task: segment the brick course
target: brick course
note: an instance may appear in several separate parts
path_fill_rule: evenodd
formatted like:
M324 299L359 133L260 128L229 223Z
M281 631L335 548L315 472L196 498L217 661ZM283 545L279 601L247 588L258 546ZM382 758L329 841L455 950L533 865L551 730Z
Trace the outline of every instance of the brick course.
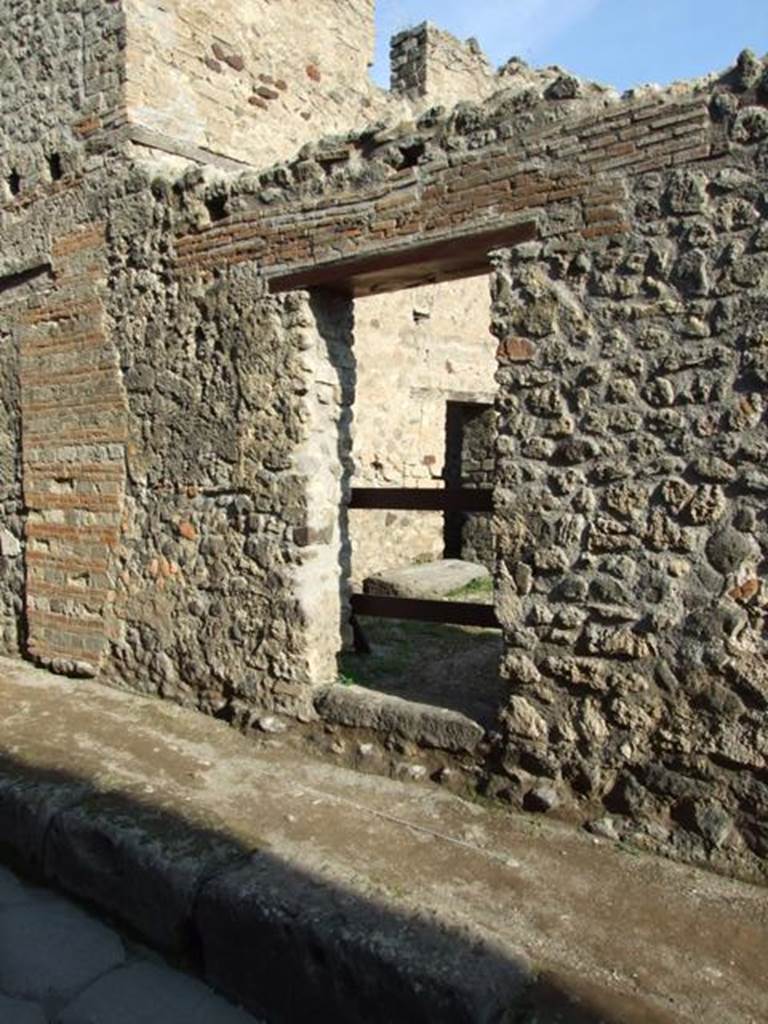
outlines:
M23 304L14 315L19 339L24 490L29 568L25 594L28 628L27 650L41 662L66 671L95 674L101 666L109 637L116 629L110 618L115 586L108 575L92 572L92 567L107 568L119 536L125 485L125 464L118 452L126 440L126 399L122 381L110 349L105 324L104 288L107 274L104 223L59 236L52 245L52 270L55 283L48 291ZM66 371L51 374L51 359L67 355ZM90 366L93 348L103 355L108 365ZM64 445L72 446L65 460L59 456Z

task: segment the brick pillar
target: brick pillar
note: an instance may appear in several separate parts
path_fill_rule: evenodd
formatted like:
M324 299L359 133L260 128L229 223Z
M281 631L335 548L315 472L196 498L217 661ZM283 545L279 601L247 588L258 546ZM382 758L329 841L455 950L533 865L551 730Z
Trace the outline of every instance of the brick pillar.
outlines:
M114 632L114 553L119 541L125 488L126 401L116 356L111 345L104 309L107 271L104 224L97 224L60 237L53 244L54 287L21 314L17 326L20 344L24 499L27 507L26 542L27 653L53 670L82 675L97 675Z
M390 47L391 91L414 100L427 94L427 56L429 24L425 22L420 25L397 34L391 40Z

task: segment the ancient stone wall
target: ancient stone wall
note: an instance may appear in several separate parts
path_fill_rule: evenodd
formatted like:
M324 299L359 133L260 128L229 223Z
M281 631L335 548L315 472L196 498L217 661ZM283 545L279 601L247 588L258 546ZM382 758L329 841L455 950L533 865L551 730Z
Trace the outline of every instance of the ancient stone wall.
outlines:
M121 5L110 0L100 3L63 3L59 0L2 0L0 7L3 35L0 45L0 134L4 142L0 150L0 203L17 198L30 202L53 182L65 187L83 168L90 152L97 152L110 132L125 122L122 109L123 79L121 54L124 43L124 21Z
M23 534L23 502L21 476L21 438L19 376L19 357L17 341L3 311L10 289L0 290L0 640L3 652L18 654L23 626L23 592L24 582L22 552Z
M490 489L494 487L496 463L495 456L497 414L493 403L488 406L466 407L461 446L460 485L467 488ZM483 513L462 513L459 554L461 558L485 565L492 571L496 568L496 546L491 514Z
M3 212L4 257L10 266L32 263L32 268L0 278L0 331L3 365L0 448L3 469L0 532L0 609L4 652L20 651L61 672L90 675L191 704L234 721L276 709L299 715L310 713L312 686L335 678L336 655L344 634L343 540L338 511L349 474L338 439L352 390L346 382L352 328L350 303L305 295L269 298L256 268L239 267L218 280L177 282L169 267L168 242L174 202L169 184L107 156L103 166L64 191L52 187L38 203L12 202Z
M335 656L341 642L341 541L338 511L343 481L338 422L348 398L339 364L351 327L346 303L335 318L333 301L311 311L307 295L267 298L257 268L241 267L215 279L200 278L178 285L170 273L167 234L172 205L169 193L145 188L113 211L111 316L128 398L128 436L126 512L119 553L115 613L122 626L104 675L129 687L158 693L236 722L273 709L296 714L308 713L311 685L335 678Z
M684 89L617 98L556 71L536 79L514 62L499 75L510 84L490 100L318 140L290 162L236 176L191 173L166 181L160 162L120 144L121 102L122 7L115 4L76 5L86 40L76 51L71 7L6 2L14 27L2 44L12 83L3 98L3 192L0 205L0 360L6 373L0 386L0 608L3 642L63 671L88 673L194 705L238 724L274 711L311 717L313 688L332 679L343 637L352 540L343 502L353 478L378 483L378 462L405 481L437 482L436 417L397 466L375 418L350 445L352 396L401 394L396 373L382 383L380 325L400 338L389 362L410 367L422 424L469 375L484 392L490 371L487 343L455 345L467 373L439 364L459 313L435 291L357 301L358 347L353 347L353 300L322 290L343 280L351 297L378 260L413 257L413 277L394 275L393 287L441 280L442 258L450 274L494 268L492 327L498 339L497 612L504 626L509 694L495 748L492 789L527 807L559 810L610 833L749 873L768 850L766 620L766 360L768 69L748 53L728 75ZM256 71L228 38L208 39L212 74L267 75L263 88L285 95L272 71ZM177 14L156 7L159 29L146 53L182 54L171 38ZM40 89L22 82L24 33L41 44ZM59 103L55 121L22 117L10 102ZM150 7L131 7L135 28ZM408 409L398 427L413 437Z
M390 55L392 92L404 95L423 110L422 100L448 107L460 102L484 100L500 87L499 79L475 40L463 42L426 21L420 25L397 34L391 41Z
M746 53L728 75L666 94L640 93L619 103L596 94L573 98L567 78L544 99L516 93L371 140L349 136L346 163L323 161L324 142L301 161L232 187L224 220L178 239L181 275L257 258L276 279L311 281L356 272L357 261L431 238L456 237L532 217L536 236L497 261L493 328L500 341L497 533L501 547L496 600L509 648L502 667L511 687L498 766L505 794L525 806L599 820L602 830L748 873L766 852L766 759L765 562L765 244L768 74L764 63ZM263 188L273 189L268 212L256 205Z
M508 649L501 668L511 687L503 762L515 798L534 808L564 802L582 815L613 815L607 827L646 845L671 847L678 855L753 869L768 852L768 717L767 617L768 304L768 115L742 89L715 95L713 110L730 127L729 159L689 169L642 175L629 184L624 235L594 242L557 236L500 257L495 280L495 325L501 344L496 525L500 546L498 609Z

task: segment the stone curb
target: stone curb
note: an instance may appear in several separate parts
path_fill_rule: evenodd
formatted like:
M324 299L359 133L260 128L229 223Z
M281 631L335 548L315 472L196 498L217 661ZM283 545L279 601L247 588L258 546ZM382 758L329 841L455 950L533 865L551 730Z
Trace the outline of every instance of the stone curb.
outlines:
M208 830L119 794L99 794L67 781L0 767L0 857L40 876L134 929L142 939L193 966L211 986L272 1024L292 1024L309 1019L374 1024L442 1022L446 1024L500 1024L529 995L535 976L526 960L442 921L406 913L386 904L380 894L365 896L307 872L301 865L289 865L265 851L246 850Z

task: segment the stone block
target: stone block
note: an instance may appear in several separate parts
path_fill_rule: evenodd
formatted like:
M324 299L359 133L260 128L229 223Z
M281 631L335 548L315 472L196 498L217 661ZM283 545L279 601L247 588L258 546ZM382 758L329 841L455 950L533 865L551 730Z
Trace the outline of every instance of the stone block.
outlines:
M359 687L334 684L320 691L315 700L315 708L325 721L357 728L371 729L383 734L393 734L424 746L451 751L473 751L484 736L484 728L460 713L418 703Z
M28 777L7 769L0 771L0 853L6 858L23 864L28 871L43 872L45 856L45 842L51 822L57 814L85 799L89 791L86 786L74 783L67 783L54 779Z
M15 558L21 555L22 551L22 546L18 539L5 528L0 531L0 555L6 558Z
M0 866L0 910L25 902L29 899L25 889L12 873L6 869Z
M57 815L50 828L46 846L46 871L48 876L59 881L67 890L111 912L134 928L150 943L163 950L186 951L189 940L189 924L192 906L201 883L212 872L240 859L243 852L232 843L201 830L177 828L172 816L160 810L129 808L117 798L98 797Z
M41 1007L35 1003L24 1000L11 999L0 994L0 1020L5 1024L49 1024Z
M443 559L437 561L406 566L389 570L367 578L363 585L365 593L375 595L425 599L445 597L471 583L489 578L490 574L484 566L456 559Z

